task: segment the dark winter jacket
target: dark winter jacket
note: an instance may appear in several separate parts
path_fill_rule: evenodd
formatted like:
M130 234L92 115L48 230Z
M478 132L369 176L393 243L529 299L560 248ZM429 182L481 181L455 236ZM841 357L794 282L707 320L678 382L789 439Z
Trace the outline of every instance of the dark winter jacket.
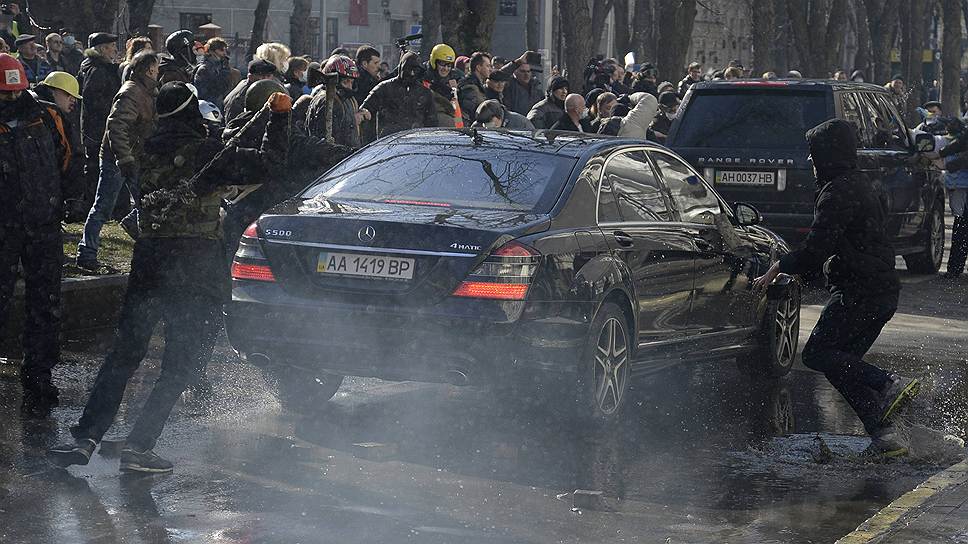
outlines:
M113 105L107 121L107 129L105 137L105 145L110 149L118 164L136 163L140 159L145 141L154 130L157 119L155 99L158 93L157 82L145 76L126 81L115 97Z
M360 77L356 80L356 99L358 104L362 104L376 85L381 81L375 77L358 65ZM363 121L360 126L362 142L364 144L368 144L376 139L376 117L368 121Z
M538 79L533 77L529 82L527 86L523 85L513 77L506 85L504 92L504 104L510 110L526 116L536 104L544 98L541 84Z
M651 128L657 135L658 143L665 144L665 142L672 124L672 120L667 117L663 112L659 112L656 116L652 123ZM659 133L662 136L658 136Z
M503 102L503 97L495 96L493 92L489 95L489 90L486 86L485 82L481 81L474 73L469 73L458 83L458 93L460 106L465 120L473 120L476 114L477 108L484 101L490 99L499 99ZM514 71L520 64L515 62L510 62L498 70L506 74L509 78Z
M799 249L780 258L780 271L784 273L806 275L819 271L822 266L830 290L850 295L871 296L896 292L901 288L895 266L895 254L885 231L886 210L877 190L868 178L857 169L856 135L852 124L842 120L830 120L809 131L807 135L811 157L818 175L819 192L816 199L814 220L810 232Z
M645 92L657 97L658 96L658 92L656 83L643 77L636 78L632 87L632 93Z
M85 53L85 58L81 65L78 79L81 86L82 99L79 104L81 108L81 131L89 160L98 156L106 125L106 121L112 106L114 97L121 86L121 82L118 65L107 60L94 49L87 49Z
M227 58L222 61L213 55L206 55L197 68L194 77L194 84L198 91L199 99L208 101L223 109L223 102L226 96L231 89L230 83L231 69Z
M699 82L694 80L687 74L678 84L677 89L677 94L680 99L682 99L686 93L691 87L694 84Z
M268 208L292 196L353 152L352 148L338 144L328 144L323 139L311 136L296 126L289 131L289 150L285 162L275 165L273 183L262 187L243 199L236 207L236 212L231 215L242 220L243 227L256 219ZM251 147L258 144L266 132L270 115L264 111L243 134L242 130L258 113L246 111L228 123L222 135L224 141L228 142L232 137L239 137L239 147Z
M44 80L53 70L45 58L38 55L31 60L27 60L21 56L19 59L24 68L28 82L34 85Z
M170 82L179 81L186 83L193 84L194 80L193 73L195 68L181 59L177 59L169 55L160 55L159 76L158 80L160 85Z
M39 226L59 223L63 215L63 200L75 194L79 188L70 184L73 180L70 175L73 151L62 116L55 106L38 101L31 93L25 92L14 102L0 104L0 195L0 224L7 225L25 224Z
M409 77L407 74L419 71L419 57L411 51L402 57L397 76L379 83L369 95L361 107L371 112L378 120L379 137L405 130L422 127L433 127L437 125L437 119L431 91L424 86L418 77Z
M332 136L335 143L355 149L361 147L361 140L359 128L356 122L356 113L359 107L351 90L344 89L338 89L334 98ZM323 88L319 88L318 92L315 93L306 116L305 126L308 134L320 140L326 140L327 104L327 91Z
M550 79L546 87L546 98L536 103L526 116L530 120L536 129L548 129L555 123L564 112L564 103L552 95L554 91L568 86L568 81L563 77L557 76Z
M555 123L550 128L550 130L579 132L592 133L591 123L586 119L579 119L579 125L576 125L567 113L563 113ZM580 124L581 130L578 129Z
M223 116L226 122L230 121L245 111L245 95L250 83L247 79L243 79L227 94L223 101L224 108L222 108Z

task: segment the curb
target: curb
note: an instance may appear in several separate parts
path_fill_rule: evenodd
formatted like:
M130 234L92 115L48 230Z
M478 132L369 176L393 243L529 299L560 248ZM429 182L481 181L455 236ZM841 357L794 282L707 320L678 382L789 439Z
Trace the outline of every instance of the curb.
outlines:
M87 331L108 328L115 325L127 285L128 274L113 274L101 276L88 276L64 278L61 283L62 336L68 338ZM11 345L18 349L24 320L24 284L20 280L16 286L0 341L0 345L6 346Z
M925 510L917 511L934 497L949 488L968 482L968 460L963 460L929 478L914 489L898 498L859 526L856 530L836 541L836 544L867 544L876 540L901 526L902 518L905 526L919 516Z

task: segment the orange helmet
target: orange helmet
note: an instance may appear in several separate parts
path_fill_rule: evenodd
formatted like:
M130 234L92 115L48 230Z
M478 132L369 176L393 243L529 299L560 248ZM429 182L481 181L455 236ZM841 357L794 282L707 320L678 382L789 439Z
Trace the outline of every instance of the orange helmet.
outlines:
M29 85L24 68L20 61L8 54L2 53L0 56L0 91L22 91L27 89Z

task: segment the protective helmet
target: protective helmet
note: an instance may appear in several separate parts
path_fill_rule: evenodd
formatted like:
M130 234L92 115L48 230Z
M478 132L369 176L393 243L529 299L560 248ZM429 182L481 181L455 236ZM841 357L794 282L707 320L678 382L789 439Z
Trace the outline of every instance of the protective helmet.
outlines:
M195 96L185 83L178 81L165 83L160 89L156 101L158 115L159 119L164 119L190 108L193 102L198 102Z
M285 87L275 79L269 79L261 80L251 83L246 91L245 100L245 107L246 111L255 112L261 110L271 95L276 92L287 93Z
M216 105L208 101L202 100L198 101L199 110L204 120L220 124L222 123L222 113Z
M42 83L49 87L59 89L65 92L76 99L81 99L79 84L76 78L72 75L66 72L60 71L54 71L49 74Z
M2 73L2 78L0 78L0 91L22 91L27 89L29 85L23 65L16 59L8 54L4 53L0 55L0 73Z
M176 58L180 57L189 63L193 57L194 33L189 30L182 29L174 32L167 37L165 43L165 48L169 54Z
M357 65L350 57L343 55L335 55L330 57L322 71L326 75L337 74L342 77L352 78L355 79L359 77L359 71Z
M453 48L446 44L438 44L433 47L430 55L429 62L430 66L435 70L437 67L437 62L441 61L453 64L456 58L456 54Z

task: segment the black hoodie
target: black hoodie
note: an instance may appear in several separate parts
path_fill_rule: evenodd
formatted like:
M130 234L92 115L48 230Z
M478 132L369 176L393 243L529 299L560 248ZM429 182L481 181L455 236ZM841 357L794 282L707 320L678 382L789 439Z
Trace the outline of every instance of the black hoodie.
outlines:
M853 124L834 118L806 132L810 153L817 176L818 191L815 207L815 215L811 230L800 249L780 258L780 272L792 274L809 275L823 269L831 292L840 292L846 295L869 296L897 293L901 287L895 267L895 254L885 230L887 211L880 197L880 190L863 174L857 169L857 140Z
M398 70L398 75L380 83L375 87L361 106L377 118L379 137L410 129L422 127L433 127L437 125L436 111L433 100L432 91L425 87L420 76L422 71L419 58L414 52L407 52L401 59Z

